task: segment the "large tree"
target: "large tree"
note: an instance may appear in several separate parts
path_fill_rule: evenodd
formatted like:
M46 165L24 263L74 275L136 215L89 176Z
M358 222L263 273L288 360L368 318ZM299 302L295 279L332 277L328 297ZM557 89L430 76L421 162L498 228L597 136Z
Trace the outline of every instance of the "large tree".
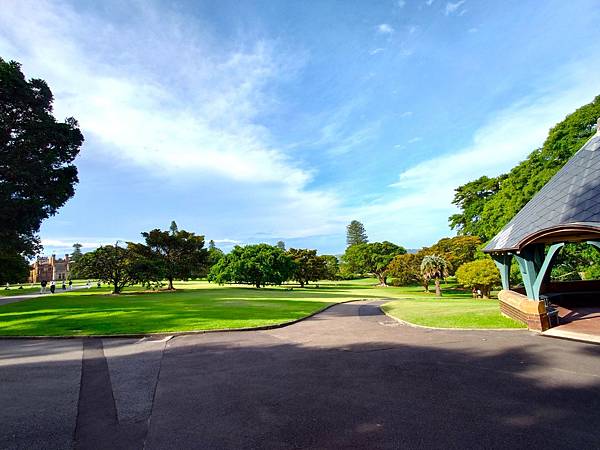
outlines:
M378 278L380 286L387 286L387 266L395 256L406 253L406 250L402 247L387 241L382 242L364 243L353 245L347 248L342 258L343 262L348 265L349 269L353 272L358 273L369 273L374 275Z
M356 220L352 220L346 228L346 240L347 246L350 246L358 244L367 243L368 239L364 225L360 222Z
M210 271L208 276L208 280L221 284L229 282L253 284L257 289L267 284L280 284L292 277L295 267L294 263L289 255L278 247L265 244L256 244L258 245L235 246L231 252L223 257Z
M57 122L52 113L53 96L46 82L40 79L26 80L18 63L13 61L7 62L0 57L0 218L0 254L12 259L17 255L32 257L41 250L38 232L42 221L55 213L74 193L74 186L78 181L76 168L72 163L78 154L84 139L74 118L68 118L63 122ZM0 264L0 279L5 269L8 265Z
M523 161L516 166L507 174L494 179L483 177L457 188L454 202L462 211L450 217L450 224L461 234L477 235L484 241L489 240L501 230L524 205L528 202L595 132L595 125L600 113L600 95L590 103L578 109L552 128L542 147L534 151Z
M422 280L420 269L420 263L422 259L421 255L409 253L396 255L388 265L387 272L388 276L393 277L392 281L395 285L404 286L419 282Z
M81 247L82 249L82 244L78 243L73 244L73 250L70 256L70 261L74 263L76 263L79 258L81 258L82 254Z
M317 255L317 250L299 249L290 248L287 253L294 262L295 266L292 276L292 279L296 280L303 287L311 281L318 281L318 280L327 278L327 259Z
M115 245L102 246L93 251L84 254L78 261L76 267L76 271L77 277L98 279L112 286L113 294L119 294L125 286L133 284L137 281L133 264L134 259L130 250L115 243Z
M499 272L491 258L487 257L486 258L466 263L460 266L456 272L457 281L463 286L481 290L483 298L489 298L491 290L494 286L500 284L500 277Z
M146 243L152 254L163 267L163 273L168 282L168 290L174 290L173 281L176 279L189 279L194 273L198 272L200 267L206 263L207 255L207 251L204 247L204 236L183 230L179 230L175 222L172 222L169 231L164 231L157 229L142 233Z
M481 239L477 236L458 236L450 238L442 238L437 243L430 247L422 251L429 254L437 254L444 257L448 263L448 269L449 275L454 275L456 269L466 263L477 259L478 248L482 245Z

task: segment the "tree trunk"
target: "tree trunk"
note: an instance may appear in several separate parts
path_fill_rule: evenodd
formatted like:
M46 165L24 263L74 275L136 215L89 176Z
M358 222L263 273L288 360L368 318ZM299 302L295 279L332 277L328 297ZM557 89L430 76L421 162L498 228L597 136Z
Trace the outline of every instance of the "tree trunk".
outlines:
M255 287L259 289L260 289L261 286L260 281L256 281L255 283Z
M114 283L113 294L119 294L120 292L120 288L117 280L114 280Z
M168 278L168 288L166 289L170 290L174 290L173 282L173 278Z
M423 285L425 292L429 293L429 280L425 278L423 280L422 286Z
M435 278L435 292L436 296L441 297L442 295L440 285L440 280L439 278Z
M303 280L299 280L300 286L302 288L304 288L304 284L305 284Z
M379 281L379 285L382 286L387 286L386 280L387 282L387 277L386 275L382 275L378 274L377 276Z

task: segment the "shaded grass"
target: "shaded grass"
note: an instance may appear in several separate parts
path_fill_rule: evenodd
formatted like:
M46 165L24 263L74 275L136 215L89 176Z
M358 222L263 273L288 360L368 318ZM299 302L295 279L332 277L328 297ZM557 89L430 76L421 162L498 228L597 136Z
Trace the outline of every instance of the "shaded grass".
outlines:
M409 299L393 301L383 305L382 310L394 317L414 324L432 327L447 328L484 328L488 329L499 328L525 328L524 325L500 314L497 300L469 299Z
M78 335L151 333L252 327L279 324L304 317L328 305L347 300L384 298L393 299L422 299L421 305L427 308L446 309L432 294L423 293L421 286L375 288L375 278L342 282L323 282L303 288L287 286L258 289L245 286L219 286L202 281L177 282L175 292L144 292L140 286L127 287L121 296L110 295L110 287L106 286L64 292L59 290L56 294L0 306L0 335L10 336L39 335ZM478 314L477 310L465 308L470 304L459 301L470 298L470 294L451 285L444 285L444 290L450 311L463 309L463 315ZM494 307L497 318L504 319L499 313L497 303L487 302ZM491 318L494 314L491 308L488 313Z

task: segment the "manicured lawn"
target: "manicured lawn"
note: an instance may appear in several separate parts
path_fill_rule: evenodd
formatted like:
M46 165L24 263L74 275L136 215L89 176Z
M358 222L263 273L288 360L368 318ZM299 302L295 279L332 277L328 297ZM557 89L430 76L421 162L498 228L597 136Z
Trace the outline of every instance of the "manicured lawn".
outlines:
M40 292L40 286L29 287L29 284L24 284L21 290L18 286L14 287L12 286L8 289L0 288L0 297L6 297L31 294L36 294Z
M394 301L387 303L382 306L385 312L394 317L414 324L432 327L447 328L526 328L520 323L500 315L497 300L444 298L440 299L433 298L423 299L407 299Z
M328 305L342 301L360 299L407 299L393 303L402 314L401 319L421 323L424 312L441 317L445 315L463 317L464 323L455 318L453 326L475 327L471 322L475 321L482 327L506 327L519 325L501 316L496 302L470 300L470 293L457 289L452 285L444 285L445 298L441 301L426 293L419 286L379 288L373 278L346 282L322 282L303 289L288 286L257 289L245 286L219 286L201 281L176 283L177 292L144 292L140 286L128 287L121 296L109 295L110 288L106 286L63 292L59 289L56 294L0 306L0 335L80 335L146 333L252 327L282 323L303 317ZM404 316L408 305L414 305L412 315ZM426 324L432 326L446 326L444 321ZM482 303L476 309L472 303ZM472 314L477 318L467 319Z

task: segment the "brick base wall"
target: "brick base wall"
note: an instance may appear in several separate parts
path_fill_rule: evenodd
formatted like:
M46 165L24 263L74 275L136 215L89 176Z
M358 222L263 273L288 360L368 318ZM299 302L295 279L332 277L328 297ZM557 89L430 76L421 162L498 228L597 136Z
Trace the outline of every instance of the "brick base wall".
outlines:
M526 324L529 329L537 331L544 331L550 328L550 322L543 302L534 301L519 293L513 291L503 290L498 295L501 313L508 317Z

